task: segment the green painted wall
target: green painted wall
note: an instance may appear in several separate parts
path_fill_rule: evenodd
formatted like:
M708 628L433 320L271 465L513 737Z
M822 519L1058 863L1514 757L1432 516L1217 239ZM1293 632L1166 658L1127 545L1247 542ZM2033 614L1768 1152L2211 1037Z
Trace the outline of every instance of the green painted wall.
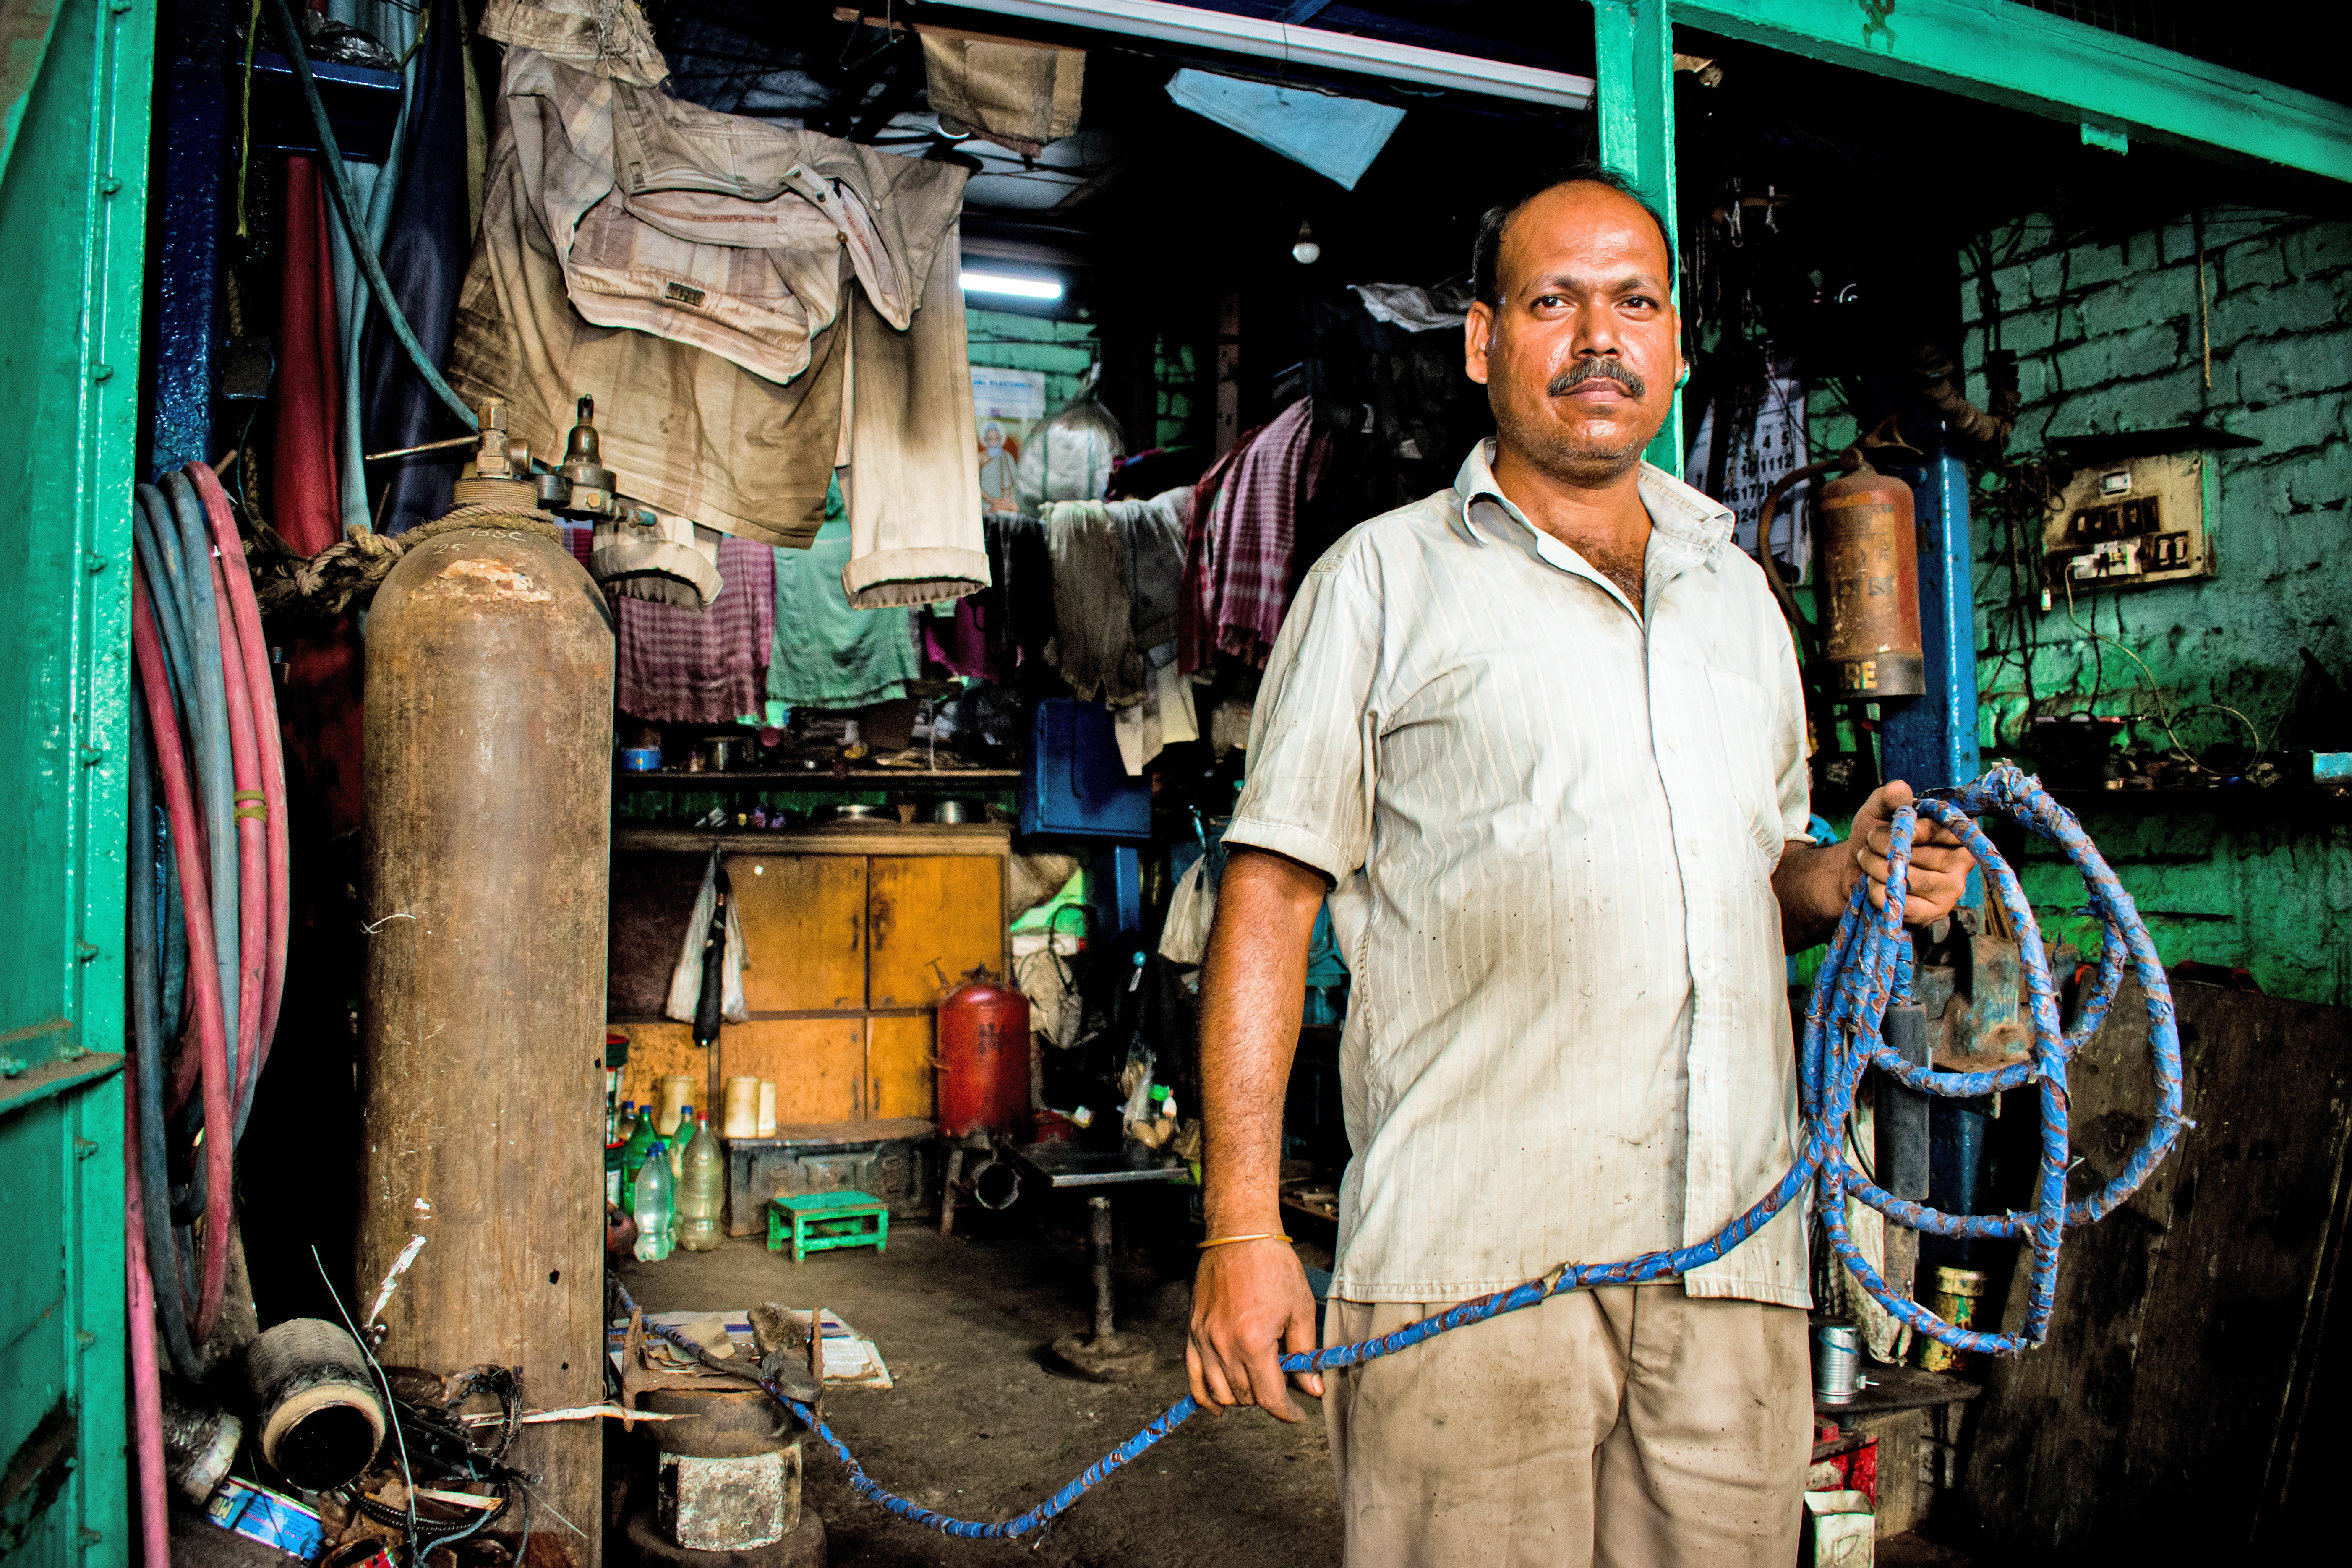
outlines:
M2346 390L2352 385L2352 226L2242 209L2219 209L2104 243L2063 243L2046 216L1993 233L1962 259L1967 364L1979 368L1996 345L2018 353L2023 408L2011 457L2041 456L2050 438L2201 424L2256 439L2259 447L2218 451L2219 508L2208 519L2220 571L2211 580L2107 593L2042 613L2038 581L2013 582L2005 534L1989 503L1976 509L1979 672L1986 754L2017 749L2026 726L2028 664L2041 712L2133 716L2128 743L2153 750L2166 743L2160 713L2191 752L2258 731L2267 745L2289 711L2305 646L2342 681L2352 686L2352 584L2347 577L2352 448L2347 448ZM2352 947L2339 932L2352 904L2352 808L2306 798L2252 795L2221 810L2152 811L2142 802L2085 811L2084 822L2139 903L2164 957L2247 967L2271 993L2339 1005L2352 1003ZM2046 927L2096 952L2098 932L2077 916L2081 887L2063 860L2032 856L2022 869Z

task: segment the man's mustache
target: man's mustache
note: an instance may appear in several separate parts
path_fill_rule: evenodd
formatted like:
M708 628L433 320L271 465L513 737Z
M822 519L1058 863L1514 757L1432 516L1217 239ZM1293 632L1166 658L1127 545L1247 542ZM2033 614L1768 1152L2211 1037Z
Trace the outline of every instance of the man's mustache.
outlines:
M1646 395L1646 384L1642 377L1617 360L1601 357L1581 359L1570 370L1555 377L1548 386L1548 393L1554 397L1564 395L1583 384L1596 378L1609 379L1621 385L1637 401Z

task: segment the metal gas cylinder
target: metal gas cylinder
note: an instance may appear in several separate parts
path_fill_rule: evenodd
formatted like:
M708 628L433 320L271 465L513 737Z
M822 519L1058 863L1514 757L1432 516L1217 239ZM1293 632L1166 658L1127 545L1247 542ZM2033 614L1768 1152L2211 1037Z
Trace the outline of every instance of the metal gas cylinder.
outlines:
M379 1360L449 1375L487 1363L516 1370L528 1408L576 1408L603 1399L604 1056L614 641L605 601L518 480L461 479L458 510L414 541L376 592L366 625L364 919L367 945L361 1049L364 1123L354 1311L377 1327ZM591 1522L602 1517L602 1434L592 1421L524 1426L503 1462L533 1476L534 1513ZM583 1568L600 1562L599 1532L546 1529L531 1548Z
M938 1116L942 1135L953 1140L975 1131L1009 1132L1027 1118L1030 1108L1029 1003L1020 991L999 982L983 968L976 968L940 1002L938 1017Z
M1912 491L1902 480L1877 472L1855 452L1853 471L1824 487L1818 503L1828 597L1822 656L1831 667L1829 696L1846 700L1920 696L1926 690L1916 542Z

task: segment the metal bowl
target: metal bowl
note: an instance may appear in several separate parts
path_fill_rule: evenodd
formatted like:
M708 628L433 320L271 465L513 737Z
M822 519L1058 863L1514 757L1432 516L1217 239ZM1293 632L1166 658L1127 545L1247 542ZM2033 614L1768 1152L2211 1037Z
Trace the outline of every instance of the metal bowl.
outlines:
M896 813L892 809L877 805L859 804L840 804L819 806L811 815L811 826L818 826L844 822L866 823L887 820L896 821Z
M935 824L966 824L984 821L986 817L985 808L980 802L964 797L943 797L930 802L924 814L923 820Z

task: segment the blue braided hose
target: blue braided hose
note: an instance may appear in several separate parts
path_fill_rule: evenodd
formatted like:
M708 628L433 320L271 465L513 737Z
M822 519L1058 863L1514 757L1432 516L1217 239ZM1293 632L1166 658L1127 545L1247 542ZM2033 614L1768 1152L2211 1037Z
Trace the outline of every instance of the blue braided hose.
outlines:
M1281 1357L1286 1372L1334 1371L1398 1352L1423 1341L1580 1288L1645 1283L1679 1275L1724 1257L1815 1184L1812 1196L1834 1250L1863 1288L1901 1322L1955 1349L2006 1354L2043 1342L2051 1313L2062 1234L2106 1215L2141 1184L2185 1129L2178 1027L2164 970L2132 900L2075 819L2031 776L2001 764L1963 789L1937 793L1895 814L1885 907L1871 904L1865 881L1855 888L1809 1000L1801 1047L1802 1144L1795 1163L1765 1195L1713 1237L1695 1245L1599 1266L1564 1263L1538 1279L1459 1304L1381 1338ZM1912 945L1900 920L1916 820L1921 814L1952 830L1971 851L2019 936L2027 978L2034 1044L2031 1058L1991 1072L1949 1073L1916 1068L1883 1044L1880 1029L1886 1007L1908 993ZM2042 1115L2041 1157L2031 1211L1996 1215L1949 1215L1885 1194L1843 1158L1844 1133L1864 1068L1874 1067L1927 1094L1963 1099L2037 1084ZM2020 1237L2032 1256L2023 1327L2014 1333L1963 1330L1892 1291L1847 1235L1844 1200L1849 1194L1913 1229L1953 1237ZM2127 965L2145 991L2158 1104L2151 1125L2115 1179L2091 1196L2067 1202L2067 1062L2104 1021ZM1997 811L2062 847L2087 884L2091 910L2105 922L2105 949L2073 1032L2064 1032L2037 925L2015 873L1972 819ZM1189 1394L1036 1508L995 1523L954 1519L892 1493L874 1481L816 1412L762 1379L763 1386L843 1461L854 1491L902 1519L959 1539L1015 1539L1041 1528L1199 1411ZM701 1360L708 1354L677 1331L648 1323L647 1329ZM625 1308L635 1303L615 1284Z

